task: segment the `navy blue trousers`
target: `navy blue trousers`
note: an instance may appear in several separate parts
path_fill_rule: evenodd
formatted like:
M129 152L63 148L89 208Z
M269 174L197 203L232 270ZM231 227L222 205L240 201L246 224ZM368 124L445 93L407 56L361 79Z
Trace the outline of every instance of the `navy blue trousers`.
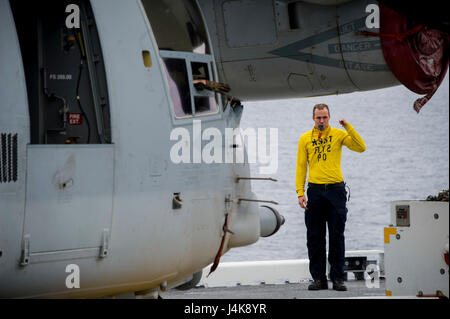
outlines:
M345 244L345 240L344 233L347 214L346 201L347 203L347 193L344 185L340 187L323 189L309 186L307 192L307 210L305 210L305 222L307 229L307 242L308 254L310 262L309 267L311 275L314 280L326 280L326 225L328 225L329 249L328 260L330 264L330 280L344 280Z

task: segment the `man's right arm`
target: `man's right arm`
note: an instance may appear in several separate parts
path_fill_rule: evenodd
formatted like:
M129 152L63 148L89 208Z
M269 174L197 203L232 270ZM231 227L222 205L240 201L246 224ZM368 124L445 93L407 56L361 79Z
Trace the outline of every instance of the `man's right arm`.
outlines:
M302 208L306 208L306 200L304 196L304 190L305 192L304 186L306 181L307 169L308 162L307 155L306 145L304 135L301 136L299 140L297 153L296 174L296 191L299 199L299 203Z

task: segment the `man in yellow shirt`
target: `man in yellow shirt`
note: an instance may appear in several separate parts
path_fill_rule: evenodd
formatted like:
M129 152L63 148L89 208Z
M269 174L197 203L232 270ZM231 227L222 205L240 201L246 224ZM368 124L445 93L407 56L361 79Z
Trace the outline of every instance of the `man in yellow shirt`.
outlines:
M345 244L344 232L347 212L346 204L347 194L340 166L342 145L346 146L351 150L358 152L364 152L366 147L362 139L350 123L343 118L339 122L345 130L329 127L330 114L328 106L324 104L316 104L313 109L314 128L301 136L298 145L296 172L296 189L299 204L305 211L305 222L307 229L307 246L310 263L309 270L314 281L307 289L312 290L328 289L326 273L326 224L328 224L329 242L329 251L328 258L330 265L330 278L333 283L333 289L340 291L348 290L343 282L344 278ZM305 196L305 182L309 165L309 170L307 198Z

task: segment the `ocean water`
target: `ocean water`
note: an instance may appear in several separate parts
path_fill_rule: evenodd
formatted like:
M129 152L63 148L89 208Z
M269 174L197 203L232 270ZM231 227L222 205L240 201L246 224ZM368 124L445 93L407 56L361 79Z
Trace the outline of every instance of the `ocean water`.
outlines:
M260 175L257 163L251 165L252 177L273 177L279 182L261 181L252 181L252 189L259 199L277 201L279 205L274 206L285 218L286 222L276 234L267 238L260 238L258 242L249 246L232 249L222 257L222 261L279 260L288 259L307 258L306 237L306 228L304 222L304 210L299 207L295 190L295 175L297 146L300 135L313 127L312 108L316 103L325 103L330 106L331 115L330 126L339 127L338 119L345 118L352 124L364 140L368 149L363 153L355 153L343 147L341 166L345 181L350 188L350 198L345 232L346 250L367 250L371 249L384 250L383 235L383 228L390 224L390 202L397 200L424 200L429 195L437 195L440 190L449 188L449 79L448 74L431 100L424 106L419 114L414 111L412 105L417 98L422 97L402 86L398 86L379 90L321 97L244 103L244 111L241 122L241 128L278 128L278 170L272 175Z

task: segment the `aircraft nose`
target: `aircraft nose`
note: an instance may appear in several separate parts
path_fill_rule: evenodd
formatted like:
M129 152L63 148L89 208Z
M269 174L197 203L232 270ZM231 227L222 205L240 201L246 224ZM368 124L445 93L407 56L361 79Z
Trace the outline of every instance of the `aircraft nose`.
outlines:
M269 206L264 205L259 207L260 219L260 237L268 237L276 233L285 222L285 218L274 208Z

